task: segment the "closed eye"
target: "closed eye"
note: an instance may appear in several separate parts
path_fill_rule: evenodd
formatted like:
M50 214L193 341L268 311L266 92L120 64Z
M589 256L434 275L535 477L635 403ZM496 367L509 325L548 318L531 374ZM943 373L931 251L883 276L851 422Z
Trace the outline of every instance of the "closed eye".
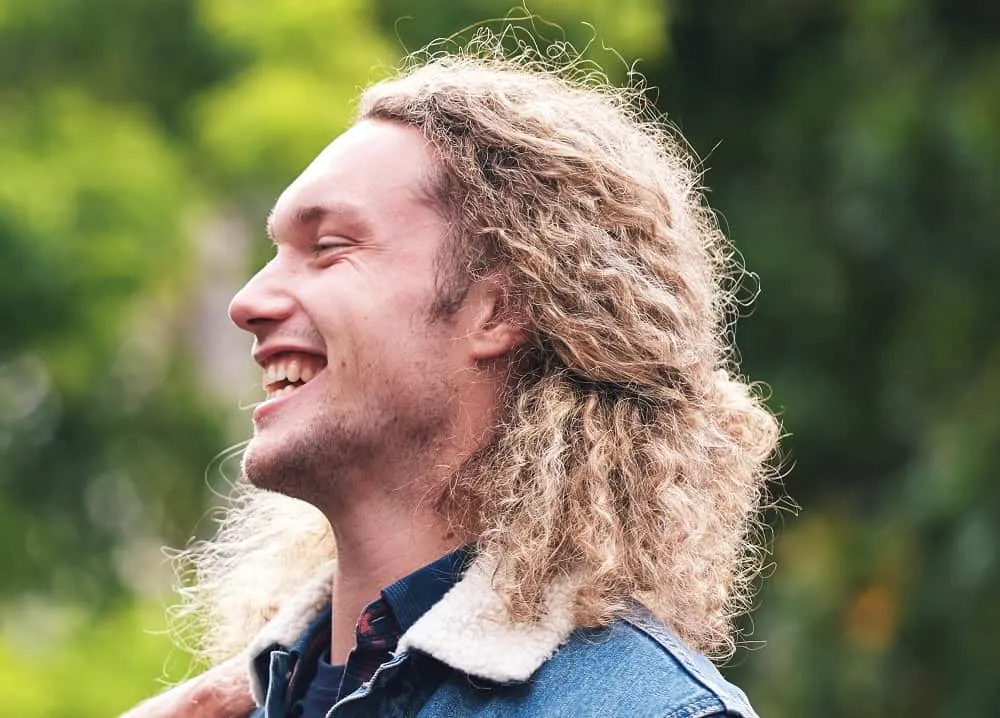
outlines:
M354 242L348 239L341 237L328 237L320 237L313 246L313 253L317 254L326 251L353 246Z

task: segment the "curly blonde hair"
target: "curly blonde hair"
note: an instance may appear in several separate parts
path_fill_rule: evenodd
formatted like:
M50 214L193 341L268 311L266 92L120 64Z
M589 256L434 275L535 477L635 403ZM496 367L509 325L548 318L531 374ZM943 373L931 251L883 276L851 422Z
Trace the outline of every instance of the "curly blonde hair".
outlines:
M459 305L470 282L485 275L501 277L509 291L510 309L529 335L494 438L453 475L441 495L440 508L478 535L477 552L496 567L492 582L515 620L533 620L542 609L544 588L558 577L572 576L576 586L575 616L580 625L603 625L638 599L692 647L716 658L730 655L734 647L733 618L746 610L760 560L759 517L779 433L778 422L736 368L730 330L743 271L703 199L696 163L661 117L642 98L641 88L615 89L577 62L561 63L529 51L505 58L496 37L485 34L462 53L415 58L400 75L372 86L362 95L358 118L394 121L420 129L437 155L437 174L428 180L431 197L454 231L440 261L438 315L445 315ZM188 551L197 579L183 591L202 613L214 656L232 653L306 575L336 550L320 515L301 503L243 485L217 540ZM255 590L232 589L243 577Z

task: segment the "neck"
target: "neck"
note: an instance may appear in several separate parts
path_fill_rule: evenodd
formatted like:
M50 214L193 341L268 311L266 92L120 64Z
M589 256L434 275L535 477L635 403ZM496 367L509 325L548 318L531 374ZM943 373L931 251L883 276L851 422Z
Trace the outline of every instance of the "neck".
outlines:
M342 664L355 644L357 619L368 604L379 597L380 590L462 545L472 542L476 537L451 524L438 505L436 491L446 483L450 475L485 438L493 424L498 386L481 380L472 387L481 395L474 397L465 396L458 404L462 409L446 440L420 446L416 451L395 453L394 459L383 454L371 465L356 468L351 477L340 477L337 484L348 489L318 506L328 518L336 540L337 568L332 588L333 621L332 626L331 661Z
M333 618L332 627L331 662L342 664L355 644L357 619L366 606L380 596L380 590L469 541L470 537L452 530L446 518L440 515L427 495L420 496L401 489L382 489L378 497L366 492L326 513L334 532L337 549L337 568L332 587Z

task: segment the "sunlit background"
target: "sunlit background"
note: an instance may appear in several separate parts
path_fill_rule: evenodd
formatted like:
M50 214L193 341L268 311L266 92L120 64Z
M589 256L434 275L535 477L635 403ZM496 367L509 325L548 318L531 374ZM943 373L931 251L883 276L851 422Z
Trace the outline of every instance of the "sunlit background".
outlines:
M774 516L773 570L760 595L749 642L724 671L746 689L763 716L1000 716L1000 280L1000 3L945 0L533 0L540 40L569 39L621 82L633 66L646 75L658 102L702 158L720 221L760 279L762 294L737 333L744 369L770 386L770 403L786 424L787 490L803 509ZM508 0L0 0L0 714L20 717L113 715L185 672L186 661L163 633L171 576L161 548L210 531L206 511L238 467L216 455L248 434L247 405L260 397L245 338L227 324L227 297L268 254L262 221L279 190L350 120L357 89L386 73L406 51L512 9Z

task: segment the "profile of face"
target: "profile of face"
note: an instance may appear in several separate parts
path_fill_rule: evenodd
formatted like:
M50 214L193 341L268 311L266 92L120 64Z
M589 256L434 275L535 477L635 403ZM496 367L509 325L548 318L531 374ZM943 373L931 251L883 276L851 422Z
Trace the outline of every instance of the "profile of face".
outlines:
M390 122L366 120L357 124L331 143L280 196L270 217L269 232L275 244L275 256L235 296L229 308L233 322L254 335L253 357L262 368L266 398L253 412L254 435L244 454L244 471L252 484L317 503L340 490L363 485L365 477L425 454L455 431L461 382L477 359L462 315L431 319L435 290L436 257L445 238L446 224L423 190L432 172L433 156L419 130Z

